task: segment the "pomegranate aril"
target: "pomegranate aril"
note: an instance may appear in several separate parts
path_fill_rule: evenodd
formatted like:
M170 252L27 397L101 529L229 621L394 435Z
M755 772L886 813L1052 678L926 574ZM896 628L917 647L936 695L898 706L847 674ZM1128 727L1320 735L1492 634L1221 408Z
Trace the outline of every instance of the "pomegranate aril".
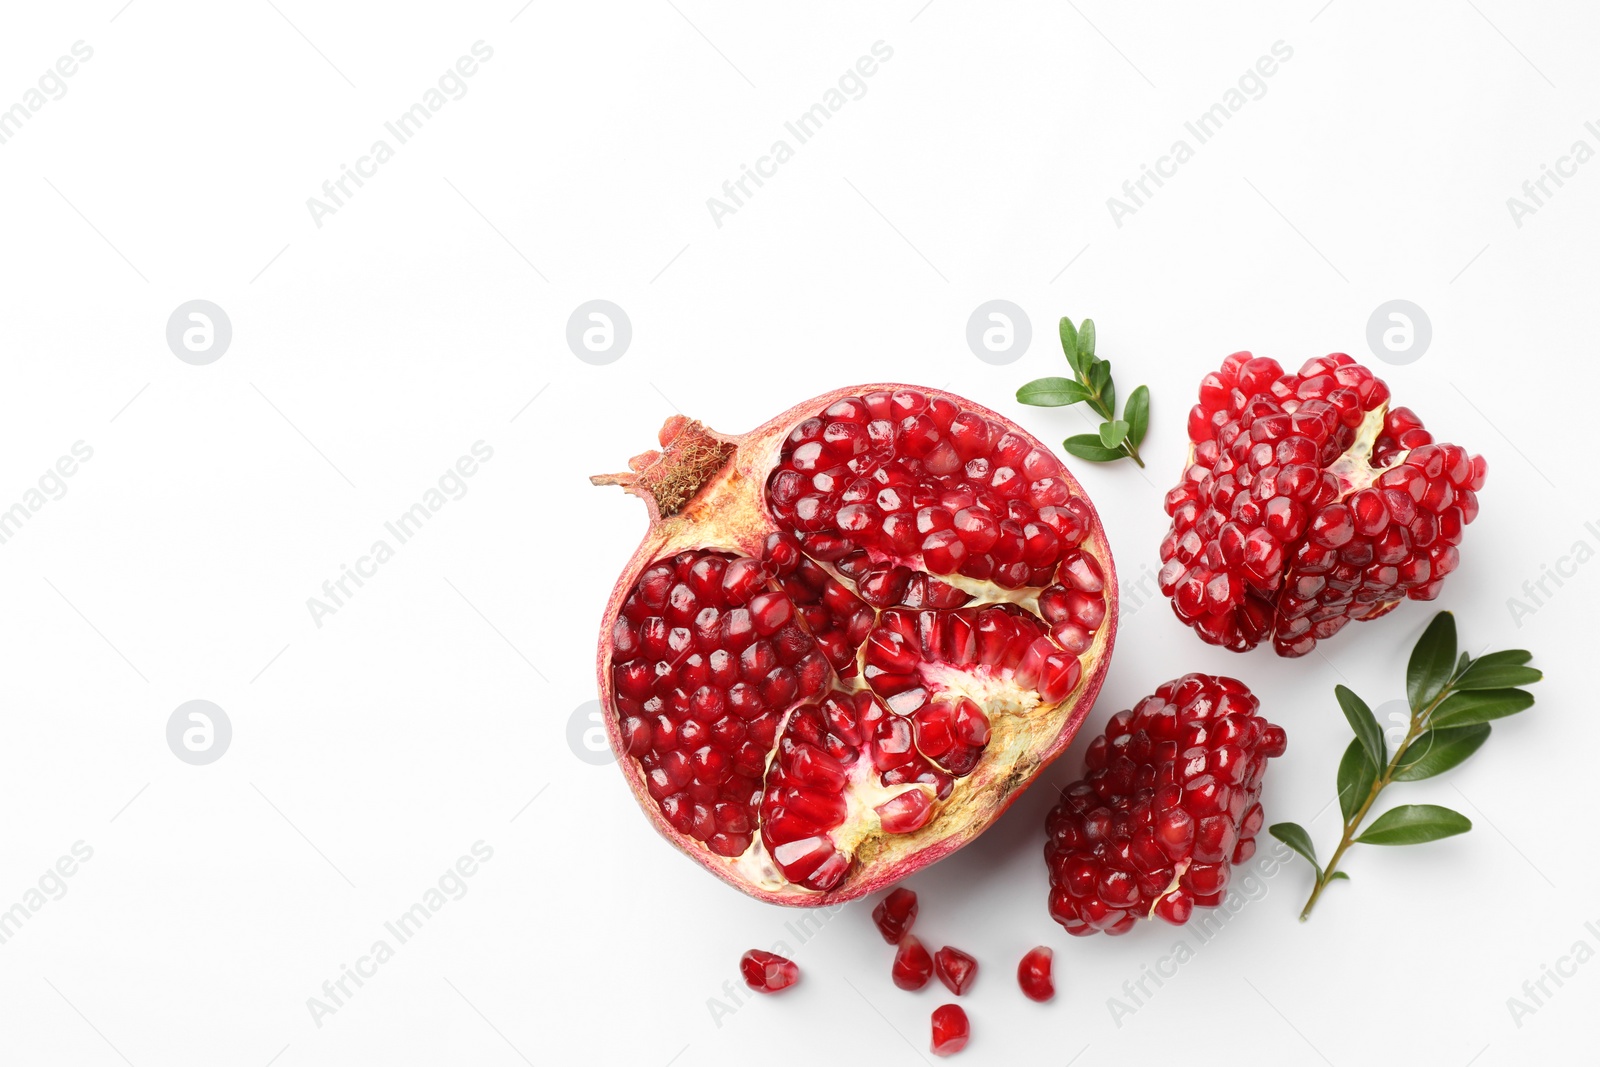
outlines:
M919 990L925 986L934 972L934 961L926 949L914 935L906 933L899 940L891 971L892 980L897 987L909 991Z
M952 1055L966 1047L970 1039L970 1023L965 1011L958 1005L948 1004L939 1007L932 1013L931 1022L932 1038L930 1047L934 1054L942 1057Z
M1052 974L1053 952L1048 946L1038 946L1024 955L1019 963L1017 975L1020 987L1025 995L1030 999L1037 1002L1044 1002L1053 998L1055 990Z
M898 887L877 904L872 911L872 918L885 941L890 944L898 944L911 929L918 914L918 900L915 892L904 887Z
M963 995L971 986L976 976L978 964L975 958L960 950L947 946L938 951L934 957L936 973L942 983L954 994L958 996Z
M740 959L741 973L747 985L758 993L769 994L779 992L794 985L799 976L799 969L793 961L773 953L755 949L747 951Z

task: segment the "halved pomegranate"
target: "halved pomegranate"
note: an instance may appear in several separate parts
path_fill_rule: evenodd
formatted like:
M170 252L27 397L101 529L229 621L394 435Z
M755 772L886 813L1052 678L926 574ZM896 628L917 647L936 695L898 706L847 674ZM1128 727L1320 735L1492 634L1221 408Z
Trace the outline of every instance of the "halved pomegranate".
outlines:
M771 902L808 907L846 901L885 887L972 841L1068 743L1098 694L1115 638L1117 587L1107 538L1080 485L1044 445L996 413L941 390L889 384L845 388L806 402L743 436L724 436L680 415L666 421L661 448L633 458L630 472L592 480L624 487L647 504L651 528L612 593L601 629L597 672L610 740L631 788L659 833L734 887Z

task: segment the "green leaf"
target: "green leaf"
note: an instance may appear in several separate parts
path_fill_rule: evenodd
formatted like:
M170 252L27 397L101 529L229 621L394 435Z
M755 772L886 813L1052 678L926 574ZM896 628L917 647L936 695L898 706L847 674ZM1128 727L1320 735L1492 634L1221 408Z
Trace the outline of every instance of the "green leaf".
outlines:
M1066 439L1063 443L1063 448L1071 455L1094 462L1107 462L1122 458L1124 454L1120 451L1106 448L1097 434L1080 434Z
M1456 630L1453 615L1449 612L1440 612L1431 621L1412 652L1407 669L1407 694L1412 711L1419 711L1436 699L1450 679L1456 656Z
M1473 725L1508 716L1525 710L1535 702L1533 695L1524 690L1512 688L1451 693L1443 700L1430 718L1429 725L1436 728Z
M1472 662L1472 658L1469 653L1463 651L1460 656L1453 674L1452 678L1458 678L1465 672Z
M1387 749L1382 730L1368 705L1356 694L1343 685L1336 685L1335 690L1339 705L1356 736L1375 767L1386 765L1388 758Z
M1458 766L1477 751L1490 736L1491 728L1487 723L1452 728L1432 729L1420 735L1408 748L1396 768L1393 779L1399 781L1418 781L1437 775Z
M1341 761L1337 776L1337 785L1339 804L1344 821L1348 823L1370 794L1377 777L1377 769L1360 739L1352 740Z
M1467 669L1453 684L1453 689L1460 691L1505 688L1532 684L1543 679L1542 672L1534 668L1503 660L1495 660L1491 655L1472 663Z
M1532 657L1532 653L1525 650L1505 650L1491 653L1482 656L1476 662L1482 664L1505 665L1525 665Z
M1318 881L1322 880L1322 869L1316 858L1314 846L1307 831L1298 824L1291 822L1271 824L1268 828L1270 834L1310 862L1315 870Z
M1127 438L1129 433L1129 424L1121 419L1113 422L1107 422L1102 424L1099 431L1099 437L1103 445L1109 449L1117 450Z
M1330 882L1334 880L1341 880L1339 879L1349 880L1350 876L1343 870L1339 870L1334 872L1327 877L1326 881Z
M1090 398L1090 392L1079 382L1063 377L1045 377L1027 383L1017 390L1017 399L1020 403L1044 407L1057 407L1078 403Z
M1093 360L1095 354L1096 332L1093 320L1086 318L1080 325L1077 335L1077 348L1080 358L1086 366Z
M1356 839L1357 843L1381 845L1401 845L1423 843L1467 832L1472 828L1469 820L1453 810L1435 805L1403 805L1387 811L1371 824L1363 834Z
M1079 357L1078 340L1078 334L1070 318L1064 317L1060 319L1059 328L1061 342L1067 360L1075 375L1082 377L1084 373L1083 364Z
M1149 414L1149 391L1146 385L1139 385L1129 396L1125 403L1123 418L1129 425L1128 437L1135 448L1142 444L1148 428Z

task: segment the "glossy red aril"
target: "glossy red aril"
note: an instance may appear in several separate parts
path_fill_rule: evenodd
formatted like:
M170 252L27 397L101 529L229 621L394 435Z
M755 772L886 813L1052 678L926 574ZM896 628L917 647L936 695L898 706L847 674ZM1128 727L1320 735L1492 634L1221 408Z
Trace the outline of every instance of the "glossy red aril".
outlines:
M786 958L773 953L760 950L749 950L741 957L740 964L742 978L751 989L764 994L776 993L788 988L798 980L799 972L797 965Z
M966 1013L959 1005L947 1004L935 1009L931 1017L932 1029L931 1051L936 1055L949 1056L965 1048L970 1038L970 1024Z
M926 985L934 970L934 961L926 949L914 935L905 934L899 943L893 963L891 973L894 984L901 989L915 991Z
M886 942L896 945L908 933L915 921L918 911L918 901L915 892L902 887L894 890L874 907L872 915L874 921Z
M608 733L623 773L654 826L682 850L731 885L770 902L812 906L846 901L888 886L977 837L1069 742L1099 690L1114 640L1118 588L1105 532L1081 488L1050 450L999 415L941 390L883 384L839 390L794 408L745 436L723 436L679 415L662 427L662 450L634 457L630 472L594 480L623 486L646 502L650 530L616 585L603 621L597 668Z
M1019 963L1017 975L1020 987L1028 998L1037 1002L1044 1002L1053 998L1055 990L1052 974L1053 952L1048 946L1038 946L1026 953Z
M977 960L972 956L960 950L947 946L935 953L935 971L941 982L955 995L961 996L970 988L975 978L978 968Z
M1241 682L1231 678L1191 674L1164 684L1132 709L1113 715L1105 732L1088 746L1084 778L1068 786L1047 819L1045 855L1050 879L1049 912L1071 934L1126 933L1139 919L1158 917L1178 926L1187 921L1195 907L1214 907L1224 900L1232 865L1249 860L1264 819L1259 797L1268 760L1285 752L1285 732L1258 714L1259 702Z
M1240 351L1201 382L1199 402L1189 414L1190 457L1180 483L1164 499L1172 524L1161 546L1160 586L1178 616L1206 641L1241 652L1269 639L1280 656L1301 656L1351 622L1379 618L1406 600L1432 600L1457 561L1463 528L1476 517L1486 462L1455 445L1437 443L1409 408L1391 408L1388 386L1344 353L1311 359L1295 374L1285 373L1275 361Z

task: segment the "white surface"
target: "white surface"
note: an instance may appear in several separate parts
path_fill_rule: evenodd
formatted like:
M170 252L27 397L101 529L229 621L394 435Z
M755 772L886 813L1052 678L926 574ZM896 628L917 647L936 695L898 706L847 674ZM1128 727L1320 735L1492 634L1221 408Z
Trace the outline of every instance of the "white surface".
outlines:
M810 5L780 13L702 3L345 5L106 0L13 10L0 41L2 107L82 39L94 54L0 151L6 217L0 504L8 507L80 439L94 454L0 551L8 690L0 762L0 906L10 906L79 840L94 854L0 951L0 1062L22 1064L275 1064L917 1062L939 994L896 991L866 902L839 911L801 945L786 914L728 891L652 835L613 768L583 763L567 745L568 716L593 694L593 636L606 593L644 528L638 503L585 482L647 447L672 405L736 432L823 388L875 378L941 384L1009 414L1050 442L1088 427L1077 411L1021 409L1008 398L1023 380L1061 370L1054 319L1092 315L1123 392L1145 381L1155 397L1148 472L1073 464L1110 525L1125 592L1149 587L1197 380L1236 347L1297 363L1333 349L1366 352L1366 318L1380 302L1405 297L1432 316L1433 347L1412 366L1374 366L1436 432L1491 457L1483 510L1444 594L1470 648L1528 646L1548 673L1537 704L1456 773L1394 792L1461 808L1478 828L1448 844L1356 852L1308 926L1295 923L1310 873L1292 864L1133 1014L1115 1018L1109 1001L1190 935L1155 925L1120 939L1071 940L1046 918L1041 822L1052 792L1044 781L977 845L910 880L923 899L917 933L980 957L967 1064L1224 1060L1214 1043L1284 1063L1566 1064L1588 1057L1600 963L1585 962L1519 1027L1506 1002L1583 942L1600 949L1590 785L1600 732L1588 692L1599 564L1586 563L1519 628L1506 602L1578 543L1600 545L1592 455L1594 245L1600 165L1586 165L1518 228L1505 200L1593 131L1595 13L1579 7L1481 2L1188 5ZM1404 655L1432 611L1412 605L1295 663L1204 648L1160 603L1129 602L1102 702L1050 782L1073 778L1088 735L1160 681L1194 668L1242 675L1292 738L1267 787L1270 818L1307 820L1327 803L1347 732L1330 691L1343 678L1375 704L1401 694ZM705 205L880 40L894 50L866 87L719 229ZM481 39L494 57L320 229L305 205ZM481 440L494 457L320 629L305 604ZM494 850L465 888L319 1028L306 1005L479 840ZM1294 54L1144 207L1115 226L1106 204L1281 39ZM806 976L791 995L712 1015L743 949L788 941ZM615 300L632 316L633 346L609 367L580 363L563 342L568 314L591 298ZM1035 343L1017 364L990 367L966 349L966 317L992 297L1027 309ZM180 763L164 742L168 715L189 699L214 700L232 719L232 747L209 767ZM180 363L163 339L171 310L200 297L228 311L233 345L209 367ZM1014 989L1015 960L1037 942L1056 946L1060 996L1036 1007ZM1338 832L1327 812L1310 825L1324 855Z

